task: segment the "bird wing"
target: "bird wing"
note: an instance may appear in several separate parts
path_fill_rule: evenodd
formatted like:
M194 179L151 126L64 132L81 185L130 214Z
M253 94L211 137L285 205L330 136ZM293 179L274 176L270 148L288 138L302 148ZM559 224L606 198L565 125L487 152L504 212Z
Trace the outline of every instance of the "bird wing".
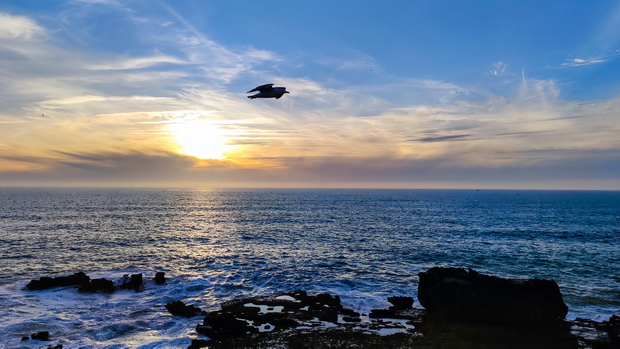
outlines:
M275 84L264 84L266 85L261 85L247 92L248 93L250 93L256 91L262 92L268 90L272 89L272 86Z

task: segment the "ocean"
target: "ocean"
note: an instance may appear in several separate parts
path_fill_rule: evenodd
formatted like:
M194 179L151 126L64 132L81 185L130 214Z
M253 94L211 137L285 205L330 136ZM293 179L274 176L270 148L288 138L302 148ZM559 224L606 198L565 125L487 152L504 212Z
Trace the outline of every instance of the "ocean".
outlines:
M67 348L186 348L197 335L194 328L202 319L173 317L164 309L167 302L180 300L208 311L218 309L221 302L237 298L297 290L339 295L344 305L361 312L390 306L385 299L390 295L417 296L418 273L436 266L464 267L499 277L552 279L557 282L569 308L568 319L583 317L601 321L620 311L620 192L602 191L298 189L108 189L64 188L0 188L0 348L38 348L42 341L21 341L21 337L40 331L50 331L51 344L61 343ZM84 294L71 287L34 291L24 289L31 279L72 274L81 270L92 278L104 277L119 283L126 274L142 273L146 281L143 292L123 290L110 294ZM157 286L151 279L158 270L166 273L167 284Z

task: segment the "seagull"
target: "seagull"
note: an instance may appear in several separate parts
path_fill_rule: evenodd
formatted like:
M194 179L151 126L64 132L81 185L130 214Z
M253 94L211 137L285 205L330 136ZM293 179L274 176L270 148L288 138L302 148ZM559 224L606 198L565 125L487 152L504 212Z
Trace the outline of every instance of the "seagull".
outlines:
M257 87L247 92L248 93L257 91L260 93L253 95L247 97L251 99L260 98L274 98L278 99L284 95L285 93L289 93L285 87L273 87L274 84L266 84Z

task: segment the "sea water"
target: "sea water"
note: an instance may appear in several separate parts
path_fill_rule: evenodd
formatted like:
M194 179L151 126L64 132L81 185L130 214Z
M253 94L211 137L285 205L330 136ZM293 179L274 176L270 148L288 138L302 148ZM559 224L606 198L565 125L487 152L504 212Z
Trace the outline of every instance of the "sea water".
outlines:
M202 338L194 330L201 317L186 319L170 315L164 305L178 299L208 311L218 309L221 301L295 290L339 295L345 305L361 312L388 307L387 296L417 296L418 274L435 266L467 267L486 274L511 278L540 278L556 280L569 308L569 318L584 317L601 321L620 311L620 192L602 191L385 190L305 190L299 189L261 190L0 188L0 348L36 348L44 344L63 344L67 348L154 348L187 347L193 338ZM81 270L92 278L108 278L119 284L125 274L142 273L146 279L143 292L122 290L111 294L86 294L69 287L38 291L24 289L31 279L72 274ZM21 337L40 331L50 331L52 342L21 341ZM151 279L157 271L165 271L168 283L157 286Z

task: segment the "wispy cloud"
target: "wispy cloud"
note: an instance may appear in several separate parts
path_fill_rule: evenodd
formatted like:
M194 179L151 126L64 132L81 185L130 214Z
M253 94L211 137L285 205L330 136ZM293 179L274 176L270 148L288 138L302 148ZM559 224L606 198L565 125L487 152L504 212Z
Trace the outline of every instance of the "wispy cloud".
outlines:
M164 63L177 64L185 64L189 63L185 61L176 57L170 56L158 55L160 56L147 57L131 58L114 62L108 62L103 64L87 67L87 69L98 70L118 70L141 69Z
M17 16L4 13L0 13L0 39L21 39L28 40L43 34L46 31L32 19L22 16Z
M576 58L570 59L566 62L561 65L564 67L570 67L583 66L596 64L605 62L607 59L600 57L596 58Z
M502 61L501 61L494 63L491 68L487 73L488 74L498 76L514 76L514 73L511 72L508 64Z

